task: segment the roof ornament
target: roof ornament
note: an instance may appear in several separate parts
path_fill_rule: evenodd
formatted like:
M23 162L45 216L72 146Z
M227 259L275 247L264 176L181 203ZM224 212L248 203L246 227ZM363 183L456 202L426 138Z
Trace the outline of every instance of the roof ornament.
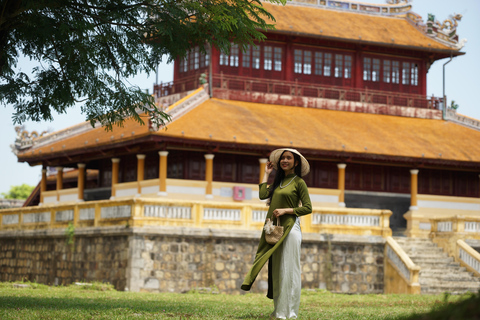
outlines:
M48 133L48 131L44 131L39 134L37 131L33 131L29 133L29 132L25 130L25 126L23 125L21 126L15 126L15 130L17 134L14 144L10 145L12 152L16 155L17 155L19 151L27 149L33 146L34 142L33 140L36 138L41 137Z
M287 3L296 5L322 7L330 9L365 13L370 14L392 16L403 16L411 10L412 6L409 4L412 0L386 0L386 4L371 4L350 0L291 0Z
M458 25L458 21L461 21L463 15L459 14L454 14L449 16L449 19L444 20L442 24L437 20L435 19L435 15L429 13L427 22L426 27L426 31L427 35L449 45L454 47L459 50L464 46L467 41L466 39L459 40L456 30Z

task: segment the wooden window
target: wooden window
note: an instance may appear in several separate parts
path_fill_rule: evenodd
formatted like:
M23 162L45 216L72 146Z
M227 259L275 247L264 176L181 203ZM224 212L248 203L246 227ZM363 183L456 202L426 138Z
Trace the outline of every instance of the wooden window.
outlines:
M391 61L389 60L384 60L383 63L383 82L386 83L390 83L391 79Z
M272 47L270 46L265 46L264 49L264 70L272 70Z
M379 82L380 80L380 59L373 59L372 62L373 60L372 74L371 78L373 82Z
M228 66L229 64L229 56L225 54L223 53L224 52L220 53L220 65L223 65Z
M416 86L418 86L418 65L412 63L411 66L411 85Z
M348 55L345 55L344 58L344 78L348 78L347 79L351 78L352 62L352 57Z
M315 52L315 58L314 56L315 61L314 70L315 75L322 75L323 63L323 53L321 52Z
M306 74L311 74L311 64L312 58L311 60L312 54L311 56L311 51L304 51L303 68L303 73Z
M371 81L371 68L372 70L371 58L369 58L365 57L363 60L363 80L366 81Z
M325 53L324 56L324 71L323 69L324 76L328 77L331 76L332 57L332 54L328 53Z
M233 67L238 67L239 65L239 48L237 44L233 44L231 47L230 54L230 66Z
M244 52L243 51L242 60L242 67L246 68L250 68L250 61L251 49L250 45L247 45Z
M410 83L410 63L406 62L403 62L402 67L402 84L405 85L409 85Z
M392 61L392 83L397 84L399 84L399 62L397 61Z
M199 69L200 65L200 58L199 47L197 47L199 46L195 47L194 52L194 69Z
M294 49L294 73L302 73L302 50L300 50L296 49L295 51Z
M304 51L299 49L295 49L297 50L294 50L294 72L297 73L301 73L310 75L312 71L312 52L310 51Z
M182 72L187 72L188 70L188 55L189 53L187 52L184 58L183 57L180 61L179 71Z
M277 71L281 71L282 69L282 48L275 47L274 50L274 70Z
M260 47L252 47L252 68L255 69L260 69Z
M343 76L343 55L339 54L336 54L335 57L335 62L334 77L337 78L342 78Z

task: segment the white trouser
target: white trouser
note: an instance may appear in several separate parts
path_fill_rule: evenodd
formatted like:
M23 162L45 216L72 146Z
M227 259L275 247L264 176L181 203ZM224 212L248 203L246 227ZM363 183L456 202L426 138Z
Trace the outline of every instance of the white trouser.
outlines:
M300 225L300 219L297 217L295 224L289 234L279 248L274 252L272 264L274 311L271 316L281 319L293 319L297 318L300 304L301 286L301 278L300 255L302 237Z

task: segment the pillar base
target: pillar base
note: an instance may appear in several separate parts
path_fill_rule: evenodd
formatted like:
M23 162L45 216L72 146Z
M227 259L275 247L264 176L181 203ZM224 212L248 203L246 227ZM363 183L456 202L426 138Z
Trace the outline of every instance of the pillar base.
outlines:
M410 206L409 209L410 211L417 210L420 208L417 206Z
M77 202L85 202L85 200L83 199L77 199Z
M110 200L114 200L115 198L115 196L112 196L108 199Z
M338 205L340 207L346 207L346 204L343 202L339 202Z
M159 196L164 197L168 195L168 193L164 191L161 191L156 194Z
M212 199L215 197L211 194L208 194L204 197L207 199Z

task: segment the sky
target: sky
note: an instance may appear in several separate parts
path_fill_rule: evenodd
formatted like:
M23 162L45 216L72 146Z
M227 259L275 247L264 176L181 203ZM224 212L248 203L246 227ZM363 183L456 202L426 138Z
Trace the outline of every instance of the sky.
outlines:
M421 15L425 22L429 13L434 14L436 19L442 22L454 13L464 15L457 28L460 39L466 38L467 42L461 51L467 54L455 58L445 66L445 93L449 103L453 100L460 106L456 112L480 120L480 103L478 97L480 90L480 0L411 0L413 11ZM24 184L37 185L41 177L41 166L31 167L25 163L18 163L16 156L12 153L10 145L14 143L16 135L12 117L14 110L12 106L0 105L0 193L7 193L11 186ZM55 115L53 122L35 122L29 121L24 123L26 130L41 132L46 130L57 131L79 123L85 119L78 108L70 108L67 114ZM439 97L443 96L443 65L450 59L445 59L434 62L427 75L427 95ZM146 90L153 91L153 86L157 78L155 74L141 74L129 80L130 83ZM168 82L173 80L173 65L163 64L159 66L158 82ZM37 65L27 59L19 60L18 67L27 72ZM364 3L377 3L382 4L386 2L381 0L365 0Z

